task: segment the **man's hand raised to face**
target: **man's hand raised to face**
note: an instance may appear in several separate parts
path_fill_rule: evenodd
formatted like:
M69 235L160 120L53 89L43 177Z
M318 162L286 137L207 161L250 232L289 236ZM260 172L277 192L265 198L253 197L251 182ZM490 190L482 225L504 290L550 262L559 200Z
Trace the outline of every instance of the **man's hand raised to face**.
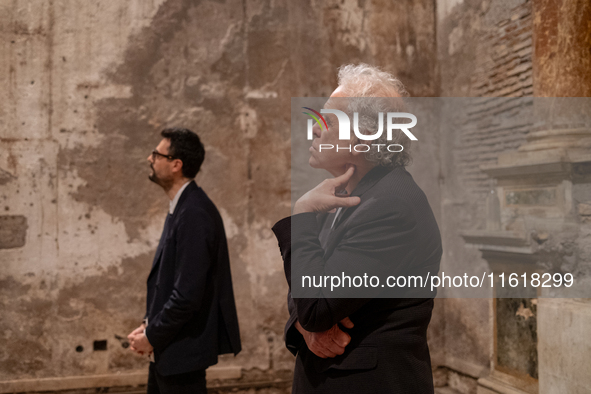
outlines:
M338 324L336 324L328 330L323 332L310 332L305 330L297 320L295 323L296 328L303 336L309 350L319 357L324 358L331 358L344 353L346 347L350 342L351 338L348 334L341 330ZM339 322L346 328L353 328L354 325L348 317Z
M350 207L360 204L360 197L346 197L346 193L345 188L355 172L355 167L351 165L344 174L332 179L327 179L301 197L294 206L294 214L309 212L327 212L340 207ZM343 194L338 192L344 191Z

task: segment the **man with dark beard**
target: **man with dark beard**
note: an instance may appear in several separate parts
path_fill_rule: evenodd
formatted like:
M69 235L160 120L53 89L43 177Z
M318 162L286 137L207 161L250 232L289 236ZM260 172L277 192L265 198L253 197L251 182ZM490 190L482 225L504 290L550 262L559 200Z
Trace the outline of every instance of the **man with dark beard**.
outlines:
M148 158L151 169L149 179L163 188L170 200L169 210L148 280L147 308L143 324L128 336L132 350L140 354L155 356L149 370L148 394L163 393L179 394L186 393L206 393L205 369L218 362L218 354L231 353L237 354L241 349L238 323L232 285L227 245L222 219L216 207L194 180L204 159L205 150L198 136L188 129L164 129L161 134L163 138Z

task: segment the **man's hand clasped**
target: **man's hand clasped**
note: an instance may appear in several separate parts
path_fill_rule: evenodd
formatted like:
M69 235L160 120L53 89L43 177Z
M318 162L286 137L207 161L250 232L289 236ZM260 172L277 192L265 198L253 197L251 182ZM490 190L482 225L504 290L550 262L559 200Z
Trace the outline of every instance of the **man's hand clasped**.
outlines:
M340 329L339 324L336 324L328 330L323 332L311 332L307 331L301 327L300 323L296 321L295 325L298 330L303 336L309 350L317 356L323 358L330 358L335 357L344 353L346 346L350 343L351 339L350 335ZM339 322L345 327L349 329L354 327L354 325L348 317Z
M129 341L131 350L140 355L149 355L153 353L153 348L149 342L144 332L145 330L145 325L141 325L130 333L127 337Z

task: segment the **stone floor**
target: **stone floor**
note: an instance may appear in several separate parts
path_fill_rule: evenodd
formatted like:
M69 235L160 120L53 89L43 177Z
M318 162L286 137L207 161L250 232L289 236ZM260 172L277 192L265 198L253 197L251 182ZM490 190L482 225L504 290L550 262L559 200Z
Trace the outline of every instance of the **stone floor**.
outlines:
M208 387L208 394L215 394L291 394L291 382L277 382L275 383L259 384L259 387L239 387L242 385L230 385L214 387ZM139 387L131 388L127 388L106 388L82 390L73 390L60 392L60 394L89 394L106 393L129 394L146 394L146 387ZM435 388L435 394L460 394L459 392L447 386Z
M286 383L280 383L268 385L264 387L242 387L234 385L230 385L221 387L208 387L208 394L281 394L291 394L291 382ZM37 392L33 394L96 394L100 393L127 394L146 394L146 386L141 387L127 388L99 388L76 390L71 390L55 392Z
M208 387L208 394L215 394L291 394L291 382L280 382L270 383L259 384L259 387L241 387L241 385L229 385L214 387ZM129 394L146 394L146 389L144 385L143 387L125 388L98 388L83 390L75 390L63 391L58 394L91 394L106 393ZM447 386L435 388L435 394L460 394L460 393ZM42 393L35 393L38 394L44 394ZM54 391L52 394L56 394Z
M291 371L274 371L272 374L267 371L250 370L244 373L241 378L232 380L208 380L208 394L291 394L292 375ZM94 388L53 392L50 394L96 394L101 393L124 394L146 394L146 386L126 387L112 387ZM459 394L461 393L447 386L447 370L439 368L434 373L434 382L436 386L441 386L435 388L435 394Z

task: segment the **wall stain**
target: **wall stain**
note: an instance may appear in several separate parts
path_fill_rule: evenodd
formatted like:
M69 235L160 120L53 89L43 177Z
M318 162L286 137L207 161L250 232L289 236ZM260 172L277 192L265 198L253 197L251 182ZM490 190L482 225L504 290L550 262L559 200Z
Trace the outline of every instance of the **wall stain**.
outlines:
M145 312L146 279L153 259L153 253L147 253L131 258L123 259L119 267L109 267L105 273L88 277L78 284L66 285L59 289L48 288L43 281L36 284L20 284L13 276L0 280L0 302L3 306L0 333L4 345L0 347L0 380L13 379L17 376L28 377L60 376L78 374L82 371L97 373L101 371L101 361L98 354L92 351L92 341L107 339L109 344L107 351L108 367L114 371L145 367L145 360L133 355L131 351L122 347L115 335L125 336L140 324ZM76 353L76 347L81 345L84 350L80 353Z

